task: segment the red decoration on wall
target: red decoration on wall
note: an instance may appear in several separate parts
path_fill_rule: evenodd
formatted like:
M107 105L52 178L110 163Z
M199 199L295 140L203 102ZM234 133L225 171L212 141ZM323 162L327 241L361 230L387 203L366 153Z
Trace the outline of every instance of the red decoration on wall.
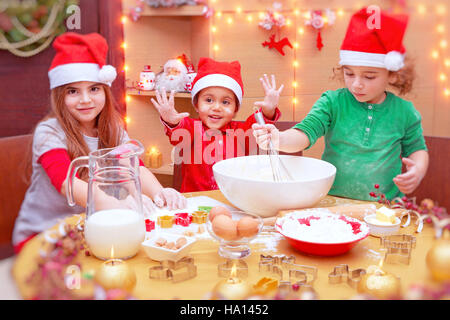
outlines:
M324 45L323 44L320 30L319 29L317 36L316 42L316 46L319 50L320 51Z
M285 46L290 46L288 47L292 48L292 46L290 42L287 37L282 38L280 41L275 41L275 34L271 35L269 41L264 41L262 44L263 47L269 47L269 49L275 48L278 52L284 56L285 54L283 50Z
M328 9L324 10L314 10L309 12L309 18L305 22L305 24L310 26L317 30L316 45L319 51L325 46L322 41L321 30L327 25L333 25L335 21L336 17L335 13Z

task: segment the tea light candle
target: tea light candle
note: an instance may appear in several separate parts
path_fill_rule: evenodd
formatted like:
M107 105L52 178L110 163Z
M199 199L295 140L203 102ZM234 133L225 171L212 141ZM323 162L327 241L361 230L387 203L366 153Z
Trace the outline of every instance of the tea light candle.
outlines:
M134 289L136 282L136 276L133 270L129 267L127 263L120 259L110 259L103 263L99 270L95 274L94 280L99 284L106 290L117 289L121 289L130 292Z
M160 151L155 147L151 147L149 151L146 153L145 158L145 165L150 168L158 168L162 166L162 155Z
M144 240L146 231L144 219L142 215L135 211L127 209L112 209L99 211L88 217L85 223L85 239L90 249L91 253L100 259L106 260L111 257L110 252L112 247L114 247L116 258L124 259L132 257L139 251L141 244Z
M219 281L213 289L212 295L212 299L217 300L241 300L246 298L252 293L252 289L250 285L245 281L241 279L236 277L236 266L234 265L230 273L230 277L226 279Z
M381 264L377 266L372 265L367 268L367 273L363 276L358 284L357 288L359 293L365 293L376 297L379 299L386 299L395 298L399 296L401 291L400 279L393 275L381 269Z

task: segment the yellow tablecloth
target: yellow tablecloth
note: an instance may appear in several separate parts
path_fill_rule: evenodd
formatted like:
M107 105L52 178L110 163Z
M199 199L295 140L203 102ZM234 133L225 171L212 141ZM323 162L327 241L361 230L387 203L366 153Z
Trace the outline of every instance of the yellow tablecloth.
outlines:
M273 233L273 237L279 240L274 248L269 250L264 243L251 244L252 254L245 260L249 267L247 282L254 284L263 276L258 269L258 265L260 254L276 254L295 255L297 264L313 266L318 267L318 276L313 286L320 299L351 299L357 292L346 283L334 284L328 284L328 276L335 266L341 264L348 264L351 270L358 268L366 268L370 265L378 265L380 260L370 253L369 249L379 252L384 256L384 251L380 250L380 239L370 236L363 240L354 248L346 254L334 257L320 257L306 255L294 250L286 241L277 234ZM154 280L149 278L149 268L159 263L149 259L142 250L134 257L126 261L134 268L137 278L137 283L132 295L139 299L204 299L218 281L222 279L218 275L218 265L226 261L217 254L219 243L211 239L204 239L194 244L191 253L197 267L197 276L193 279L178 283L161 280ZM417 239L416 247L412 251L411 261L409 265L399 263L395 264L384 264L383 269L400 277L403 292L411 285L419 283L435 286L427 269L425 259L426 255L434 240L434 229L427 223L421 233L415 233L416 226L413 222L409 227L400 229L400 233L414 235ZM28 299L32 297L34 288L26 284L26 280L35 268L41 242L37 237L28 242L17 258L13 270L13 275L23 298ZM93 257L87 257L80 253L76 260L81 263L83 272L95 271L103 262ZM364 202L328 196L319 203L317 207L331 206L347 203L362 203ZM220 191L210 191L185 194L186 197L201 196L207 196L230 205ZM271 237L269 233L260 236Z

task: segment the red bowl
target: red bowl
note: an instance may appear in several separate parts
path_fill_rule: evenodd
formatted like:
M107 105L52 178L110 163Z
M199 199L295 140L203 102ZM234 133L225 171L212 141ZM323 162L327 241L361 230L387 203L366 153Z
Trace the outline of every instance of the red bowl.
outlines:
M293 238L285 235L282 227L277 219L275 226L275 228L279 233L285 237L289 244L297 250L308 254L320 256L334 256L343 254L347 252L357 245L358 242L366 238L369 234L369 230L367 227L367 232L361 232L361 236L357 239L349 242L327 243L309 242ZM361 225L365 224L365 223L356 219L345 216L345 218L349 221L360 223Z

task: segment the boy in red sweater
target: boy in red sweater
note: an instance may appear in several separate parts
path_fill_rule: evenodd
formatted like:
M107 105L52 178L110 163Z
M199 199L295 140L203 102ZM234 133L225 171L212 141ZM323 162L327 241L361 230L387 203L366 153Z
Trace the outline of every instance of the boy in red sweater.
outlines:
M161 96L157 91L156 96L157 101L152 98L152 102L160 114L167 135L172 145L177 145L178 154L175 161L182 160L182 179L181 192L190 192L212 190L218 189L213 173L212 166L217 162L224 159L240 156L248 155L252 149L250 145L252 134L252 125L255 121L254 114L250 115L245 122L232 121L238 111L242 102L243 88L239 62L221 62L208 58L201 58L199 62L198 73L193 82L192 93L192 102L199 115L199 119L190 118L188 113L178 113L174 106L174 92L172 91L168 99L164 90ZM276 89L275 78L272 74L271 82L265 74L261 80L265 93L265 101L255 102L255 106L261 107L266 123L272 123L280 118L281 114L277 107L280 94L283 88Z

